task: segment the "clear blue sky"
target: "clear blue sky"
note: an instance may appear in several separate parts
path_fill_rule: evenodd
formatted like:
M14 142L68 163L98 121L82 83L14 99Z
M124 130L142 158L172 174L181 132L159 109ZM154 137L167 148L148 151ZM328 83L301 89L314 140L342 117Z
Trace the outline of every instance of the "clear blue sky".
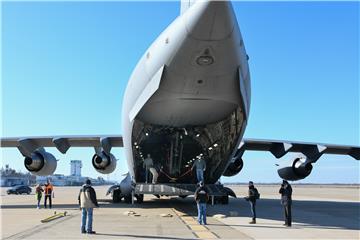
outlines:
M2 136L76 135L91 134L121 134L121 111L122 99L127 81L138 60L152 42L179 14L179 2L36 2L2 2L2 74L1 78L2 124ZM234 2L233 4L248 54L252 79L252 101L250 118L245 137L250 138L283 139L289 140L359 145L359 2ZM359 183L359 163L349 157L339 156L323 156L315 165L312 175L301 182L342 182ZM270 153L244 153L245 165L243 171L235 177L221 179L228 182L238 181L275 182L279 181L275 165L278 161ZM63 156L55 149L48 149L60 160L56 173L70 174L70 158L83 160L83 175L92 176L100 175L91 166L92 149L73 149ZM7 164L25 172L22 156L14 149L4 149L1 157L2 165ZM122 149L116 149L112 152L120 159L117 169L109 178L120 179L120 174L128 172Z

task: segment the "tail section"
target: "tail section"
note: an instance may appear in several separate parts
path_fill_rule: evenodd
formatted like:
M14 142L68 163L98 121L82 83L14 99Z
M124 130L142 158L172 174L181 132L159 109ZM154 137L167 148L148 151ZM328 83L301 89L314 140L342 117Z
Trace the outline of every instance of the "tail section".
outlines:
M186 13L187 9L191 7L196 1L197 0L181 0L180 15L182 15L185 11Z

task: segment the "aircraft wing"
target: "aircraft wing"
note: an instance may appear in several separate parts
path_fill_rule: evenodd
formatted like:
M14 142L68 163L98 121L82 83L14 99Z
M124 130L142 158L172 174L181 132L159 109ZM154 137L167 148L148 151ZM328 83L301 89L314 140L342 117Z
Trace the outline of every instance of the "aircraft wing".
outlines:
M239 146L237 154L241 153L242 154L246 151L268 151L272 153L276 158L280 158L289 152L295 152L304 154L310 161L314 162L318 160L323 154L330 154L349 155L355 159L360 161L360 146L354 146L338 145L330 144L314 143L300 142L286 141L276 140L254 139L243 139Z
M112 147L123 147L122 135L96 135L92 136L59 136L37 137L24 137L0 138L0 147L16 147L24 156L28 156L37 149L43 147L55 147L62 153L66 153L70 147L86 147L103 148L105 152L110 152ZM304 154L308 158L314 161L318 160L323 154L330 154L349 155L358 160L360 160L360 147L358 146L337 145L331 144L314 143L261 139L243 139L239 146L237 156L240 152L242 154L246 151L270 151L276 158L280 158L289 152L295 152Z
M123 147L123 143L122 136L118 135L98 135L94 136L59 136L37 137L22 137L0 138L0 147L14 147L18 148L22 155L26 156L30 156L32 152L39 148L48 147L56 147L60 152L64 154L71 147L86 147L103 148L105 152L109 153L112 147Z

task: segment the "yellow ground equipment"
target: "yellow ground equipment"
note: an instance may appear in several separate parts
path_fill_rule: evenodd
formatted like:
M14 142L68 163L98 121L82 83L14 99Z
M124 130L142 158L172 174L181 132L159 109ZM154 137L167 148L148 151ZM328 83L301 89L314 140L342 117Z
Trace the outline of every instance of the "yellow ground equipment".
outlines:
M65 212L67 211L58 213L55 211L53 216L51 216L42 220L41 219L41 223L46 223L54 220L57 219L64 217L67 215L67 212Z

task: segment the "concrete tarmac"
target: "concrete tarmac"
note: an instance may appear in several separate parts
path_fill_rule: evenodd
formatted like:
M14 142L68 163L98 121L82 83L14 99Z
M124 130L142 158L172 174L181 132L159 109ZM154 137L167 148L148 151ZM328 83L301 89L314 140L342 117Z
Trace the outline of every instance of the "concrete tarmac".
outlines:
M251 220L249 204L242 198L247 192L247 186L229 186L238 194L238 199L231 198L228 205L208 205L208 226L199 225L196 221L196 206L191 196L184 199L163 197L159 199L150 195L145 197L145 203L132 205L123 203L117 204L112 204L109 196L104 196L108 187L104 186L95 187L101 208L94 210L94 218L93 229L98 233L95 235L86 235L80 233L81 214L79 210L77 198L80 187L54 187L55 197L53 201L53 209L36 209L35 195L6 195L6 189L1 187L1 227L0 231L2 239L106 239L110 238L119 239L198 239L307 239L360 239L360 213L359 186L323 186L319 185L303 186L293 186L294 193L293 210L293 227L289 228L283 226L283 213L279 198L278 190L279 186L259 185L258 189L261 194L261 198L257 204L257 225L247 224ZM41 220L52 215L54 211L60 212L67 211L68 216L46 223L40 223ZM218 218L218 214L227 216L224 218Z

